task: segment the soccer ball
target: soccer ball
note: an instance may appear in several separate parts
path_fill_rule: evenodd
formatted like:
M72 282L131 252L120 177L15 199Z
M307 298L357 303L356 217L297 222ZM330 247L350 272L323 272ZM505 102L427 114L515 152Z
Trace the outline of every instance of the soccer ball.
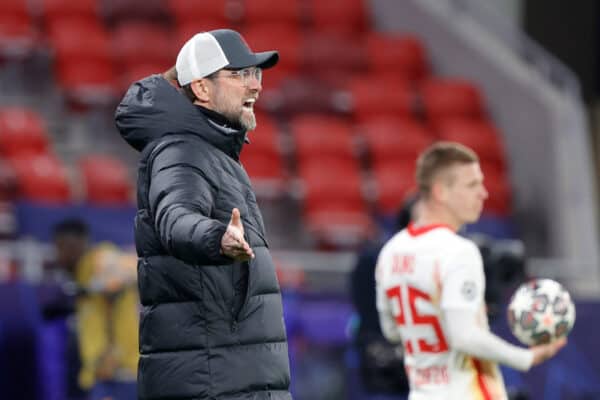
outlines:
M567 336L575 323L575 308L569 293L557 282L549 279L536 279L521 285L512 296L508 309L508 322L512 332L519 341L528 346L551 342L559 338Z

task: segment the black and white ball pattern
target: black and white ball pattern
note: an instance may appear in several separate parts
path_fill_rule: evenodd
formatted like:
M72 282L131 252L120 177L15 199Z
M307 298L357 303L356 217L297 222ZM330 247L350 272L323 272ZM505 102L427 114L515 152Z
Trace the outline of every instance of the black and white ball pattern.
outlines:
M568 292L558 282L548 279L536 279L523 284L518 288L512 297L508 309L508 322L512 332L519 341L528 346L550 342L562 337L566 337L573 327L575 320L575 307Z

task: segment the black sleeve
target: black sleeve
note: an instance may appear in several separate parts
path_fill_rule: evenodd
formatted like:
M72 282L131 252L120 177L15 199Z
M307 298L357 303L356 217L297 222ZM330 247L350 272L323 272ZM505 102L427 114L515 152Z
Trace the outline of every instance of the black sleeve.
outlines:
M202 265L217 265L233 263L233 259L220 254L221 240L226 230L227 226L223 223L210 217L217 189L211 185L204 172L194 163L187 163L189 156L181 146L172 146L155 155L152 165L151 178L149 188L149 205L154 216L155 226L164 247L175 257L180 259L189 264Z

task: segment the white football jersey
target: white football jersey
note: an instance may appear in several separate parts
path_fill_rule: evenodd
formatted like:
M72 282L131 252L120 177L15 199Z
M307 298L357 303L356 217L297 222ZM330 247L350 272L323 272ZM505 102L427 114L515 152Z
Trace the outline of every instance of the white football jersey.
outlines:
M484 301L485 281L481 254L474 243L456 234L451 228L444 225L432 225L417 228L410 225L389 240L380 252L376 269L377 305L382 327L391 339L401 341L405 350L405 366L410 385L410 400L434 400L507 399L502 378L496 363L476 359L450 347L442 311L446 309L473 309L479 314L478 323L489 330Z

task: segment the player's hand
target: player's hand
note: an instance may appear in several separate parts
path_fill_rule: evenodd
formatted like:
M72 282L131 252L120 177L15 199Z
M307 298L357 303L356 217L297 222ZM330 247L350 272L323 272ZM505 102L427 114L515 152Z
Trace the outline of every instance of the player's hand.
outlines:
M221 253L238 261L246 261L254 257L254 253L244 238L244 229L242 224L239 210L235 207L232 211L231 219L226 231L221 240Z
M177 84L177 71L175 66L173 66L162 74L165 79L174 84Z
M566 338L563 338L547 344L538 345L531 347L534 356L532 366L537 365L549 359L554 356L557 352L565 346L567 342Z

